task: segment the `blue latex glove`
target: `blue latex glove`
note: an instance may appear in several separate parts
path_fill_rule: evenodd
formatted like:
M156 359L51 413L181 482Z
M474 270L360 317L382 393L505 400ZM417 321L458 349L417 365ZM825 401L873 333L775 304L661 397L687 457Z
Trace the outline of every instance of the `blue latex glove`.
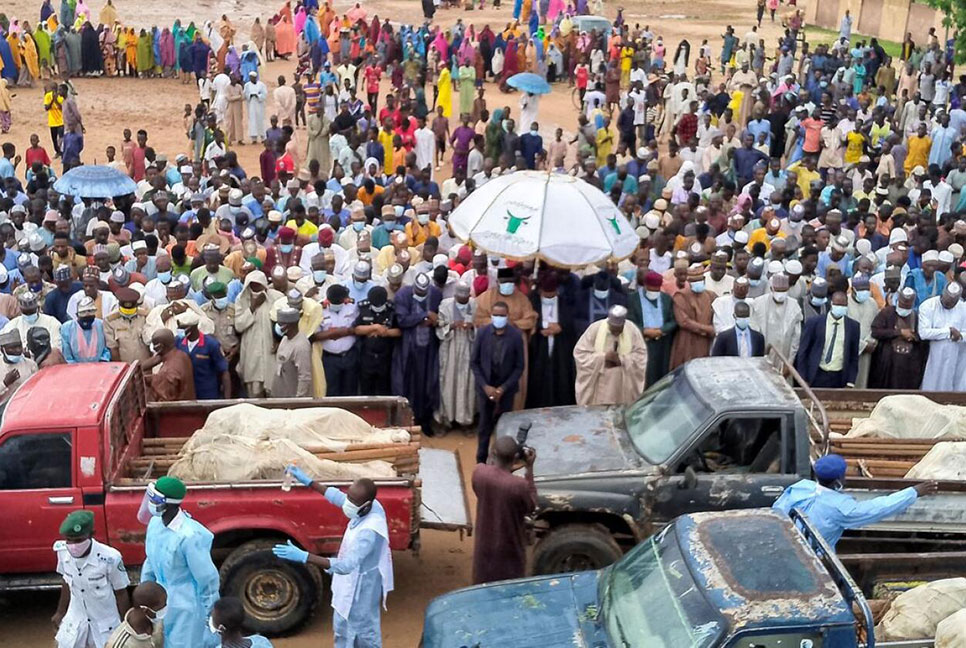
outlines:
M278 544L273 547L273 552L276 557L294 562L302 563L306 563L308 558L309 553L293 545L290 540L285 544Z
M300 483L308 487L312 482L314 480L298 467L294 465L290 465L286 467L286 472L296 479Z

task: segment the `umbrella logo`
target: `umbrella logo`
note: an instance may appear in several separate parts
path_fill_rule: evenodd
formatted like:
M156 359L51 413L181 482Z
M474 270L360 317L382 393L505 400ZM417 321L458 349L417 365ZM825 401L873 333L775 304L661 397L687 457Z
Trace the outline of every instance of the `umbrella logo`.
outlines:
M520 226L528 221L531 217L522 218L514 216L508 209L507 211L507 219L508 221L506 230L508 234L516 234Z
M616 234L620 235L621 231L618 220L616 215L611 218L605 219L612 225L615 230Z

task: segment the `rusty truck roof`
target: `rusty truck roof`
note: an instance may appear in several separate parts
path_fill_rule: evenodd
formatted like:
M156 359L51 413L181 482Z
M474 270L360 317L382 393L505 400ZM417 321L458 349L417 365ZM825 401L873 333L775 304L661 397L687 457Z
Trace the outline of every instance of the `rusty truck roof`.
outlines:
M851 609L829 573L787 516L769 509L749 509L719 512L695 513L678 519L675 525L680 545L695 579L703 588L712 604L729 620L732 631L755 628L763 624L771 628L804 624L850 624L855 621Z
M21 385L5 405L0 426L0 433L14 429L35 429L49 427L65 427L97 425L105 414L109 403L129 367L127 363L111 362L107 363L84 363L55 365L36 373Z
M714 408L726 403L731 406L786 407L800 402L792 388L766 358L709 357L692 360L685 364L682 369L698 395Z

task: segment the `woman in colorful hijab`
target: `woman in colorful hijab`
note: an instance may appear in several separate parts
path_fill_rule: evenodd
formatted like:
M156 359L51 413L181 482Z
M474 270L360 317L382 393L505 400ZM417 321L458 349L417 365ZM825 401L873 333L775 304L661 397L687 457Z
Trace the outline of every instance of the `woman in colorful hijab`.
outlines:
M9 132L12 124L12 116L11 112L12 102L12 96L8 88L8 80L0 76L0 134L5 134Z
M21 35L20 40L20 47L23 65L21 69L20 81L20 85L25 85L31 86L34 79L40 80L40 72L37 48L30 31L25 30ZM29 75L29 80L25 83L25 75Z
M114 30L110 27L104 26L101 31L100 36L100 46L103 59L105 75L111 77L117 74L116 58L118 37Z
M503 108L495 108L485 130L485 147L486 157L490 159L495 166L498 163L502 149L502 136L503 132L502 125Z
M163 70L163 74L166 76L170 75L175 69L177 60L173 34L167 27L163 27L159 37L160 63Z
M183 69L180 58L180 54L182 50L182 44L189 43L191 42L181 24L180 19L176 19L173 24L171 31L173 40L175 56L175 70L181 72Z
M155 66L152 37L143 29L141 29L137 40L136 49L136 63L137 71L139 76L149 76L153 74L153 70Z
M50 34L44 29L43 22L35 28L33 35L34 41L37 49L39 66L43 75L48 76L53 63L51 46L52 46Z

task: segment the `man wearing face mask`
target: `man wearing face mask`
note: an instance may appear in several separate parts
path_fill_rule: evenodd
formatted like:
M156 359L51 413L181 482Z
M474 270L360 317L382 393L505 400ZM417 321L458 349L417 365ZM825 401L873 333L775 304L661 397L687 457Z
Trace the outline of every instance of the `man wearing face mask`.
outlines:
M163 587L172 603L164 619L164 645L204 648L213 648L219 641L209 630L207 620L214 604L219 598L219 574L211 559L213 534L180 507L186 495L186 485L176 477L164 476L149 484L145 498L150 515L145 536L145 560L141 572L141 582L155 582Z
M871 288L869 274L856 274L851 281L851 289L849 293L848 317L858 322L860 326L860 336L858 372L855 384L857 388L863 389L867 388L872 355L876 346L877 342L871 331L872 323L879 311L879 306L871 296Z
M344 285L336 284L328 288L323 320L319 330L310 336L311 341L321 343L327 396L352 396L358 394L358 352L354 328L358 313L355 303L350 301L348 290Z
M192 363L188 355L177 347L175 334L163 327L152 334L151 345L154 354L140 364L146 373L145 382L148 388L148 400L156 402L195 400L196 396L194 384Z
M0 333L0 351L2 351L2 364L0 364L0 375L2 375L2 390L0 390L0 402L4 401L25 381L38 370L37 364L32 360L23 356L23 344L17 331Z
M574 387L576 371L572 352L578 338L574 329L572 300L563 295L557 270L546 266L539 271L536 290L531 292L530 301L537 315L536 331L529 347L529 369L526 408L574 405L575 401Z
M121 617L131 608L127 588L130 582L119 551L94 539L94 513L87 510L77 510L67 515L59 529L62 539L54 543L53 549L57 557L57 571L63 578L59 604L52 620L59 628L55 638L58 648L70 648L103 647L111 634L121 623ZM110 592L105 592L106 586L110 587Z
M147 333L147 321L148 309L139 307L140 295L130 287L117 290L118 309L107 316L104 320L105 336L107 345L110 350L112 361L132 362L146 360L150 355L150 337Z
M355 247L360 236L363 232L372 233L372 227L367 225L365 213L364 209L361 203L353 203L350 215L349 226L342 231L339 236L338 243L341 247L347 250Z
M405 231L409 245L415 247L425 243L428 238L433 237L438 238L441 233L441 228L436 222L430 220L429 207L427 203L423 202L416 207L416 219L406 224Z
M391 391L391 367L393 350L401 332L396 323L394 302L389 301L386 289L380 286L372 286L366 298L358 303L358 313L354 327L354 331L359 349L359 374L360 392L364 395L389 395Z
M899 293L896 305L888 304L877 314L871 325L871 336L878 342L872 353L868 384L870 389L903 389L914 390L919 389L924 372L928 343L921 340L917 332L919 328L919 318L914 308L915 292L912 288L905 287Z
M370 264L364 261L357 261L353 268L351 278L343 283L347 290L350 298L354 303L359 303L367 298L370 290L377 285L371 278L371 268Z
M825 316L828 312L829 307L828 298L828 282L820 277L816 277L812 282L807 293L802 301L803 325L804 329L804 322L812 317L819 316Z
M438 323L436 334L440 341L440 402L434 418L445 430L454 425L466 427L471 426L476 410L476 395L472 375L466 369L471 359L476 332L473 322L476 305L470 294L470 285L461 281L455 285L454 296L445 298L440 302Z
M699 264L692 264L688 270L686 286L674 294L672 298L674 315L678 328L672 345L669 369L673 369L692 359L708 356L714 335L712 303L717 296L712 292L706 290L704 268Z
M163 587L153 582L142 582L134 590L131 596L132 605L123 616L121 624L113 631L103 648L163 648L163 634L162 623L167 613L167 595Z
M522 336L516 328L508 325L508 306L502 302L497 302L493 307L490 324L479 329L473 344L470 365L475 380L478 405L480 413L478 431L477 463L484 463L489 455L490 438L502 414L512 409L515 394L518 389L525 364L525 349Z
M644 390L646 366L648 361L644 339L637 327L626 323L627 309L622 306L613 306L606 319L591 324L578 341L574 351L576 370L575 394L578 405L628 404L637 399Z
M60 266L53 271L56 289L47 294L44 300L44 312L54 317L62 323L68 320L67 306L72 295L80 291L82 287L81 282L75 280L72 269L68 266Z
M196 398L200 400L224 398L231 398L231 380L228 371L228 363L222 352L221 344L213 334L204 335L199 328L200 317L192 311L187 311L176 317L180 333L176 338L176 346L189 357L192 367Z
M920 497L937 492L936 481L927 481L891 494L861 501L841 492L844 488L847 465L845 459L839 455L829 453L813 463L816 481L804 479L788 487L771 507L786 514L794 508L806 514L809 520L833 549L845 530L860 528L902 513Z
M297 309L288 306L278 309L277 316L276 332L282 334L276 354L276 362L274 380L269 391L272 398L308 397L312 395L312 369L311 346L308 339L299 329L300 314Z
M302 292L305 297L321 303L325 299L328 288L338 282L333 273L335 265L335 257L330 251L325 253L317 253L311 258L310 271L296 282L296 288Z
M85 297L77 307L77 320L69 320L61 326L62 350L67 363L107 362L111 360L110 352L106 344L103 321L95 317L96 309L93 299Z
M59 364L66 364L66 361L61 351L52 348L50 342L49 332L45 329L41 327L35 327L28 330L27 354L36 364L39 370L40 369Z
M806 320L801 337L799 350L795 360L795 367L809 385L815 388L841 388L854 386L858 371L858 360L860 348L860 328L858 322L847 317L848 309L848 297L845 292L838 291L833 294L828 316L817 316Z
M297 466L289 466L286 470L300 483L322 494L332 504L341 509L349 520L337 557L329 558L310 553L290 543L274 545L273 552L277 557L297 563L308 563L318 566L332 575L332 595L334 648L375 647L382 646L380 606L385 607L386 596L393 590L393 572L386 515L381 503L376 499L377 487L369 478L356 479L345 492L315 481Z
M28 330L33 327L38 326L46 329L49 333L54 347L60 350L62 345L60 332L61 326L60 322L55 318L40 312L38 302L38 295L30 291L18 295L18 304L22 313L8 322L3 328L0 333L15 332L19 334L22 346L26 344Z
M173 276L170 257L167 255L162 255L157 258L156 263L156 276L146 284L144 292L144 297L157 306L168 303L167 296L167 288L171 283Z
M716 357L725 356L746 358L764 356L765 340L761 333L751 328L751 308L748 303L740 301L734 303L733 312L734 326L719 333L716 337L712 347L711 356Z
M391 234L401 228L398 222L398 217L395 209L393 205L385 205L381 208L380 217L380 224L372 228L372 245L374 249L379 250L389 245ZM400 205L400 214L402 210Z
M69 318L76 318L77 307L81 300L87 297L93 299L95 306L95 316L103 320L111 313L115 311L118 303L115 294L105 290L101 290L97 269L93 267L87 267L82 276L82 290L72 294L67 304L67 314Z
M394 299L397 325L401 330L401 338L394 351L392 366L392 393L409 398L416 422L421 426L423 433L429 436L433 435L432 420L439 401L439 340L434 329L438 323L438 313L442 295L426 274L417 274L411 286L403 286L397 293Z
M507 305L509 321L523 335L525 348L529 348L529 341L536 325L537 315L528 298L516 288L516 276L513 268L498 268L497 273L497 282L477 297L477 308L473 323L479 328L489 324L492 307L496 302L501 301ZM520 389L514 402L514 409L522 409L526 396L528 358L521 379Z
M765 269L765 262L759 257L754 257L748 263L746 273L749 283L748 298L753 299L765 295L768 291L769 286L767 282L763 277Z
M961 283L955 282L947 285L941 296L926 299L919 308L918 313L919 322L918 333L920 338L929 343L928 359L920 389L924 391L960 391L966 389L966 378L959 368L964 347L962 331L966 328L966 304L961 298L963 291Z
M773 347L789 360L795 357L799 345L802 317L801 309L797 301L788 299L789 281L785 274L773 274L770 280L770 294L764 295L751 301L751 327L763 334L766 345Z
M677 326L674 318L672 297L661 290L663 279L660 273L650 271L645 267L638 267L637 272L637 291L630 295L628 302L628 318L640 329L645 341L647 354L646 385L652 385L668 373L672 343ZM731 300L731 295L719 297L712 305L719 300ZM747 293L747 279L741 279L744 285L743 291Z
M298 280L295 288L291 288L281 297L276 300L272 307L271 316L277 322L277 312L286 307L294 309L299 313L298 330L309 340L322 324L325 316L323 305L314 299L306 299L298 288ZM312 372L312 395L317 398L323 398L326 394L326 379L323 364L323 343L315 342L312 346L311 362Z
M223 356L229 365L229 372L234 373L238 358L239 340L238 334L235 328L235 305L231 303L227 295L227 287L222 282L212 282L207 285L207 291L210 299L200 307L202 311L212 322L215 330L211 335L219 342Z
M606 318L610 308L615 305L626 305L626 295L620 287L619 281L604 269L591 276L584 277L581 283L581 287L576 296L574 319L574 324L577 336L581 336L588 326L592 323Z

